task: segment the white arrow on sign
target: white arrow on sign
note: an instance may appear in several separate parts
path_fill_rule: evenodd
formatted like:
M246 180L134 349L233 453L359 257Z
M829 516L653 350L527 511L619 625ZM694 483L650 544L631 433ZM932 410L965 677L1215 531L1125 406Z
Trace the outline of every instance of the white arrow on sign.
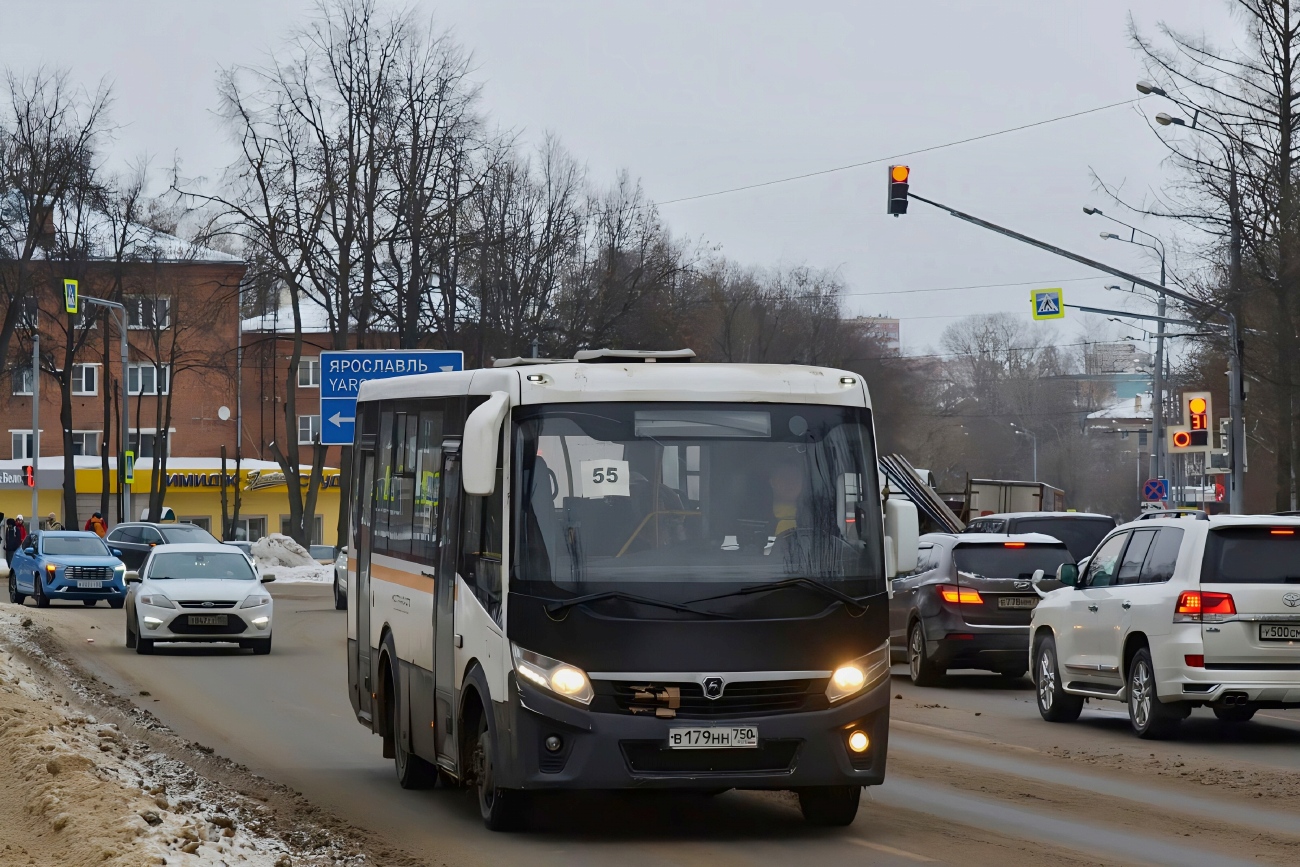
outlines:
M341 412L337 412L328 419L335 427L341 427L342 422L355 423L355 417L342 417Z

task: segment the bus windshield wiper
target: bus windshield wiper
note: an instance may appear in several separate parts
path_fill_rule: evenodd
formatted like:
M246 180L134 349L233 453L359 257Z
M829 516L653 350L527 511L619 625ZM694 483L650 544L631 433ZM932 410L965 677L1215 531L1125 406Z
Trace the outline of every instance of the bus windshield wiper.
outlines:
M792 587L804 587L841 602L853 613L855 609L858 617L870 607L859 600L820 581L807 577L797 577L777 582L752 585L729 593L692 600L690 604L694 604L726 598L760 593Z
M614 599L702 616L724 619L735 619L730 615L698 610L687 605L657 600L620 591L609 591L579 596L561 600L541 598L543 602L551 603L546 606L547 615L559 614L573 607L599 601Z

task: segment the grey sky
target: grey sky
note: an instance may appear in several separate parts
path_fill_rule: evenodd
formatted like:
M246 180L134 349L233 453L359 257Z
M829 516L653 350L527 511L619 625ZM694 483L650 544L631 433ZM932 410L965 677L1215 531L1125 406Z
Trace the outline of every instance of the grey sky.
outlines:
M627 167L655 200L664 201L895 154L1133 98L1142 70L1125 37L1128 10L1148 32L1159 20L1227 42L1232 25L1223 0L1038 0L967 2L767 2L763 0L564 0L427 0L416 5L450 27L475 54L487 108L497 124L519 130L528 142L553 131L602 184ZM1064 285L1068 301L1116 306L1131 299L1099 288L1115 281L959 222L917 203L901 220L884 215L885 167L877 165L758 190L663 206L663 218L677 233L703 239L743 263L837 267L850 285L852 311L901 317L906 351L932 346L953 316L985 311L1028 311L1029 286L944 292L878 293L1001 283ZM302 0L222 0L218 3L141 0L1 0L0 58L19 71L41 63L69 65L90 86L105 75L115 83L119 155L151 154L160 169L178 154L188 175L214 175L232 154L212 115L215 73L220 65L258 62L313 5ZM1141 118L1168 107L1151 98L1135 105L912 158L912 190L1116 264L1155 273L1139 250L1097 238L1107 224L1080 211L1089 202L1119 214L1094 188L1091 169L1138 199L1163 179L1163 152ZM1078 317L1056 328L1063 342L1080 333Z

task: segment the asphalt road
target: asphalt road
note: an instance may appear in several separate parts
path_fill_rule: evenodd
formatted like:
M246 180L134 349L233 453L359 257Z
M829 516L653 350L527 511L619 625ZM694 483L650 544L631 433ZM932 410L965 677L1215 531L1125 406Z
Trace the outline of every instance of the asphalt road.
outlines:
M1049 725L1038 718L1028 680L1009 683L996 676L954 675L939 689L915 689L896 668L888 782L867 792L857 820L848 830L811 830L804 825L793 800L781 794L733 792L713 798L646 794L553 796L539 803L530 832L494 835L482 828L472 794L451 790L412 792L400 790L378 740L354 721L346 694L344 613L334 611L327 586L272 586L277 603L274 653L264 658L231 649L176 647L145 658L125 649L123 612L63 605L32 614L50 625L83 665L185 736L302 792L310 801L432 863L556 865L626 863L655 865L816 863L823 865L958 863L963 865L1139 863L1146 864L1283 864L1300 862L1300 714L1266 711L1250 724L1228 727L1197 711L1176 742L1150 743L1132 737L1120 704L1092 705L1075 725Z

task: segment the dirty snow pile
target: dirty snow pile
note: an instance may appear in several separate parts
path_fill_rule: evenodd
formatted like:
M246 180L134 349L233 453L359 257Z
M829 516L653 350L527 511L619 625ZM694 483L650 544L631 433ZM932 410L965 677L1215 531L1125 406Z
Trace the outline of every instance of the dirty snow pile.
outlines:
M251 552L263 575L274 575L277 583L331 583L334 579L334 568L332 564L318 564L306 549L287 535L274 533L263 537L251 545Z
M281 842L257 832L258 814L229 805L189 768L124 735L118 727L70 706L4 643L0 643L0 755L0 828L0 864L61 865L103 864L118 867L149 865L284 867L297 861ZM32 624L19 608L0 612L0 631L10 634Z

